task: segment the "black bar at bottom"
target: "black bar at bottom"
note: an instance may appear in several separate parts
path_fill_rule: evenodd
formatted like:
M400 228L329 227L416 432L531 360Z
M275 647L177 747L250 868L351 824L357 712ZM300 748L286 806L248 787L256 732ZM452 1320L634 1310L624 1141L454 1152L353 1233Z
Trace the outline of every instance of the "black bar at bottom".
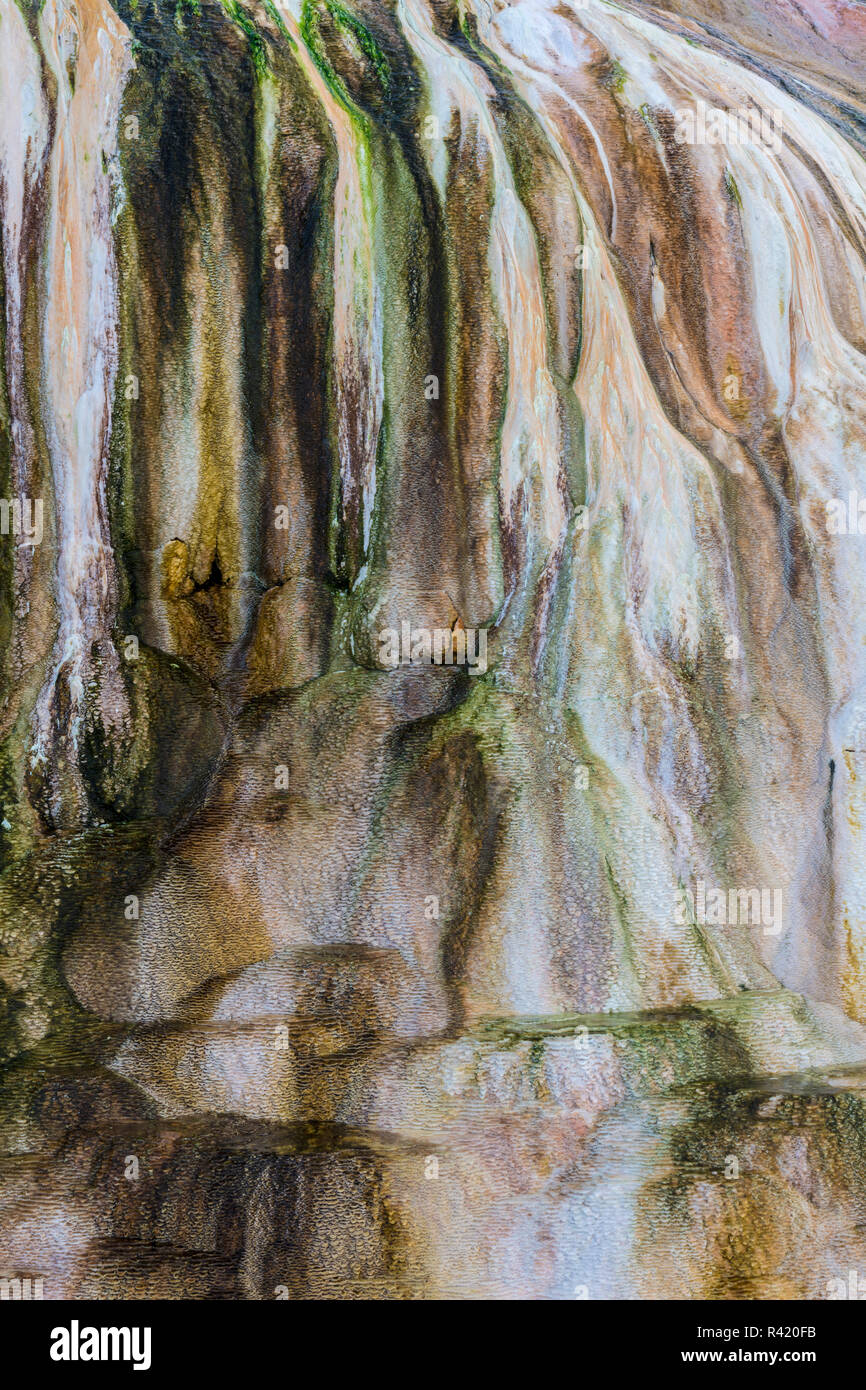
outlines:
M434 1311L415 1304L305 1303L303 1309L277 1300L270 1308L254 1302L50 1302L5 1299L0 1305L0 1324L6 1349L13 1345L21 1361L16 1373L36 1371L58 1380L101 1373L144 1375L187 1374L214 1376L220 1385L236 1376L260 1378L266 1366L281 1367L294 1381L312 1359L333 1375L342 1356L353 1375L367 1362L366 1377L379 1374L387 1385L417 1371L388 1361L387 1347L392 1344L394 1358L408 1333L429 1375L439 1354L446 1364L468 1337L487 1366L521 1347L532 1365L534 1344L543 1365L553 1355L571 1362L578 1380L599 1380L599 1361L609 1374L665 1374L676 1368L691 1379L712 1368L730 1372L759 1369L773 1374L796 1368L818 1371L822 1378L856 1364L863 1338L863 1320L847 1300L820 1302L573 1302L562 1308L544 1302L519 1313L509 1304L504 1321L501 1303L438 1305Z

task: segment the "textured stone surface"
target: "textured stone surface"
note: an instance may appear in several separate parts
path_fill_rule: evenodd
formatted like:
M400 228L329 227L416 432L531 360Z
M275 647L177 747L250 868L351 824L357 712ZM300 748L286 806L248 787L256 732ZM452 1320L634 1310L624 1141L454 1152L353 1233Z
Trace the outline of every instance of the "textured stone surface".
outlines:
M0 1173L0 1270L44 1277L47 1297L826 1297L833 1280L865 1266L866 888L866 563L856 510L866 473L866 17L846 2L608 4L606 0L178 0L0 0L0 496L41 500L39 544L0 534ZM406 624L454 643L484 633L485 662L387 666L380 634ZM743 123L706 135L712 110L746 114Z

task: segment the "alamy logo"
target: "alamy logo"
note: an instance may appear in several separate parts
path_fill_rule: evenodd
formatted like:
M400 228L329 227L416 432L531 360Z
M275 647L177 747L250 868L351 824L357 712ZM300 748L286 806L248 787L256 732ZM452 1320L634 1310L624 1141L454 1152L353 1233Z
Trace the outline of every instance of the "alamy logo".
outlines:
M769 116L755 107L736 110L708 106L702 99L697 101L695 108L686 108L675 111L675 139L677 143L693 145L763 145L780 154L782 146L781 131L782 113L775 108Z
M848 1280L837 1278L829 1280L827 1284L827 1294L829 1299L834 1301L847 1300L856 1300L861 1301L866 1300L866 1280L859 1276L857 1270L850 1270L848 1276Z
M43 1299L43 1278L0 1278L0 1300L26 1301Z
M80 1327L78 1320L72 1320L70 1327L55 1327L51 1334L50 1358L55 1361L132 1361L134 1370L148 1370L151 1364L151 1328Z
M383 629L378 633L380 663L385 667L394 668L400 665L448 665L467 666L471 674L484 674L487 669L487 629L466 629L458 624L453 629L443 628L432 631L422 628L413 629L409 622L403 621L400 632L392 628Z
M719 887L707 887L704 880L698 878L695 893L681 885L678 891L674 922L681 925L692 922L702 925L763 925L765 936L779 936L782 930L782 889L732 888L726 891Z
M844 499L830 498L825 502L827 532L832 535L866 535L866 499L853 490L848 494L847 505Z
M0 535L6 536L11 534L20 538L20 545L35 546L41 543L43 532L43 498L34 499L16 497L10 499L0 498Z

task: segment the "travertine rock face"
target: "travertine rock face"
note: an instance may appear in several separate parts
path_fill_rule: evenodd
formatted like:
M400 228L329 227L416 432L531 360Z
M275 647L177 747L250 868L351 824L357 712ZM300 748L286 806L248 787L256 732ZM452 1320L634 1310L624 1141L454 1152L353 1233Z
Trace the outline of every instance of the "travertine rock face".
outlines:
M231 0L0 0L0 242L2 246L0 844L0 1039L4 1060L0 1276L43 1277L48 1297L823 1297L866 1260L866 864L862 841L866 763L866 181L866 14L845 2L612 4L604 0Z

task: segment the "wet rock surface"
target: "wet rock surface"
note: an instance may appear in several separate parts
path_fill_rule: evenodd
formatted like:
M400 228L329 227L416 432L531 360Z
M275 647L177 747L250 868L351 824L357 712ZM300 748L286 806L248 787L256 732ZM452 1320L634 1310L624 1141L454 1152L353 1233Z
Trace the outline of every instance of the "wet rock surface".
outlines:
M43 1278L47 1298L819 1298L865 1263L864 1236L866 613L859 493L866 455L866 174L862 91L863 12L839 0L767 6L480 0L0 1L0 496L39 503L39 538L0 533L0 1277Z

